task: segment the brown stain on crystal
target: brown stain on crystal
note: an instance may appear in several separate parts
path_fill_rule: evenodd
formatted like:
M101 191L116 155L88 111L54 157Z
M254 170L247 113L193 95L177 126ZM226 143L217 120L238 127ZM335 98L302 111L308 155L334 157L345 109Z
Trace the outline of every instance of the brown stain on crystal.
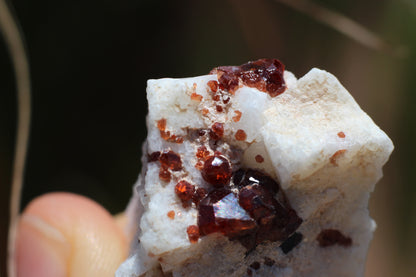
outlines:
M334 166L338 166L337 161L337 160L342 154L346 152L346 149L342 149L337 151L330 157L330 163L334 165Z

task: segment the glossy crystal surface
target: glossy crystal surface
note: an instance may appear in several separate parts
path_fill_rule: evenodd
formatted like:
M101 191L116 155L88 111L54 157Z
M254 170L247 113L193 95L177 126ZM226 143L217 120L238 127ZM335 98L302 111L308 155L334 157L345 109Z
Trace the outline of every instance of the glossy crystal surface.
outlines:
M198 224L200 229L201 235L207 235L214 232L219 232L231 238L236 238L240 239L241 243L249 249L253 248L264 241L284 241L297 229L302 222L302 220L290 206L278 183L268 176L256 170L248 169L240 169L233 174L233 181L231 185L212 190L200 203L198 209ZM231 187L234 188L232 192Z

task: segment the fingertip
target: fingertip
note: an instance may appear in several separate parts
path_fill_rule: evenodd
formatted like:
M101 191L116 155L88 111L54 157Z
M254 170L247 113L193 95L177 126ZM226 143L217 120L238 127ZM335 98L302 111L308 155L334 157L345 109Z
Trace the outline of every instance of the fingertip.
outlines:
M69 259L71 246L69 242L63 234L57 229L45 222L42 218L35 215L25 214L20 218L17 243L17 276L22 277L31 276L35 277L39 276L55 276L57 277L66 276L67 270L66 262Z
M25 210L20 221L17 245L18 277L36 276L113 276L116 269L123 260L127 251L127 243L123 233L108 212L95 202L85 197L68 193L50 193L33 200Z

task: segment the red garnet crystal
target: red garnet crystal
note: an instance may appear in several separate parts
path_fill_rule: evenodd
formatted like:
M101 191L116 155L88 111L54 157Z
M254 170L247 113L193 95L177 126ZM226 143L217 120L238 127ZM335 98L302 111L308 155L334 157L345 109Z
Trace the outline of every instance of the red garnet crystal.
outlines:
M232 171L231 166L228 160L224 156L220 155L214 155L207 158L201 171L203 179L209 183L214 186L219 187L227 185L230 181L232 175Z
M249 169L250 170L239 170L236 178L234 178L235 185L239 186L239 204L255 219L259 226L256 239L257 243L268 240L271 241L282 241L288 238L299 226L302 222L302 219L298 217L296 213L290 206L283 192L279 187L278 183L268 176L258 171Z
M158 161L160 156L160 152L159 151L155 151L157 152L154 152L150 154L148 154L148 162L154 162Z
M214 69L210 73L216 73L219 81L219 87L232 93L238 88L239 80L240 80L247 86L256 88L261 91L266 92L272 97L274 97L282 93L286 90L286 86L283 75L284 71L284 65L279 60L273 59L261 59L256 61L247 63L240 66L222 66Z
M318 242L321 247L326 247L331 246L337 244L342 246L347 247L352 245L352 238L348 237L343 234L338 230L334 229L326 229L321 231L317 238Z
M168 169L167 169L163 167L161 167L159 171L159 177L162 181L166 182L170 182L171 178L171 174Z
M210 131L209 134L211 138L211 139L215 140L219 140L223 137L224 133L224 125L223 123L215 122L212 126Z
M183 201L187 201L191 200L194 194L195 190L195 186L184 180L180 180L175 187L175 192L178 197Z
M172 151L163 151L160 156L159 159L160 162L162 167L171 169L173 171L178 171L182 169L182 164L180 156L176 153Z
M280 186L279 185L274 179L267 175L259 171L250 169L240 169L234 173L233 176L233 181L234 185L238 186L240 189L244 187L255 183L260 185L270 191L274 193L276 193L280 190Z
M264 161L263 155L262 157L259 153L258 155L255 156L255 159L257 163L263 163Z
M256 223L243 208L239 205L237 196L228 189L223 188L221 189L217 189L213 191L205 198L200 202L198 209L199 213L198 218L198 224L201 235L207 235L215 232L219 232L231 238L236 237L250 233L256 228Z
M205 198L208 193L206 189L202 188L197 188L193 196L192 195L192 200L195 205L198 206L200 202L203 198Z
M211 91L215 93L216 91L217 93L218 87L218 82L214 80L211 80L207 82L207 85L210 87Z
M238 88L239 82L238 75L232 73L234 72L228 72L224 70L224 71L219 68L219 72L221 72L218 79L219 79L219 85L220 89L230 91L232 94Z
M259 244L265 241L285 241L289 236L295 232L302 222L302 220L290 206L283 192L277 183L270 177L256 170L249 169L247 170L240 169L233 174L233 181L230 187L225 187L217 188L212 191L199 203L198 212L198 223L201 235L207 235L214 232L219 232L233 239L238 239L249 250L253 249ZM239 194L234 194L236 189ZM232 193L231 187L234 188Z
M197 243L200 236L199 230L198 226L194 225L190 225L189 227L188 225L187 231L188 237L190 242L193 243Z
M210 153L208 149L204 146L201 146L197 149L196 156L198 159L204 159L208 156L209 156Z
M235 133L235 139L239 141L243 141L246 140L247 136L244 130L240 129Z

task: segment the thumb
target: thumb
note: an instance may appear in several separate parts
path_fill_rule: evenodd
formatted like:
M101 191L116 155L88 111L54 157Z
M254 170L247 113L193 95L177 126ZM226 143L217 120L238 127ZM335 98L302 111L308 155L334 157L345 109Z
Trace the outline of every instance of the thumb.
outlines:
M17 270L17 277L24 277L28 276L35 277L39 276L46 277L52 276L56 277L65 276L113 276L117 268L125 258L127 251L127 242L121 230L107 211L93 201L81 196L67 193L52 193L40 197L32 201L24 211L19 224L16 250Z

